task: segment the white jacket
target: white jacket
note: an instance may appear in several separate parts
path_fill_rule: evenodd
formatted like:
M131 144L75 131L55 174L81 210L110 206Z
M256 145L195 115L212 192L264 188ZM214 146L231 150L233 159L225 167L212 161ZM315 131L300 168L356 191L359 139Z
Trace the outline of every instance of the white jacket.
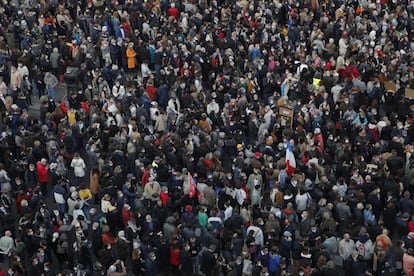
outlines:
M74 170L75 177L84 177L85 175L85 170L86 166L84 160L81 158L73 158L71 162L71 167L75 169Z

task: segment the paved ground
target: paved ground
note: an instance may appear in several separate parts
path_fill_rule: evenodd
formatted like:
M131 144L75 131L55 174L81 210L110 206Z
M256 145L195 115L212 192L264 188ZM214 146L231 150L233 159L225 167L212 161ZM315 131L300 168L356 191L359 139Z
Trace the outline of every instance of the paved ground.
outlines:
M32 96L32 104L29 108L29 112L32 114L33 114L38 118L40 117L39 108L40 110L40 105L39 98ZM64 84L60 84L60 82L56 88L56 92L57 100L61 100L65 98L66 98L66 85Z

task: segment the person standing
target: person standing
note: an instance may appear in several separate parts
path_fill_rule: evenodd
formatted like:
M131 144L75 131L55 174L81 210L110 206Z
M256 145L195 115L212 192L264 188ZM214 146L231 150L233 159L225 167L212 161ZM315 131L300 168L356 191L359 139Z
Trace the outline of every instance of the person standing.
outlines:
M154 252L150 252L148 255L148 256L145 261L145 276L156 276L157 274L158 269L157 268L156 256Z
M82 210L83 210L88 220L90 219L90 212L91 206L93 203L93 197L91 191L87 186L86 183L81 182L79 186L79 196L80 200L84 202Z
M74 157L71 162L71 166L74 170L74 174L76 179L76 183L74 184L78 185L82 182L85 175L85 171L86 165L83 159L80 157L79 153L75 153L74 156Z
M174 275L181 275L180 269L181 263L180 257L181 255L181 251L179 247L178 240L173 240L170 247L170 256L169 258L171 270L171 274Z
M47 72L44 77L44 81L48 95L55 101L56 99L56 92L55 87L56 87L58 83L58 79L54 75L49 72Z
M216 258L214 254L216 247L214 244L211 244L207 250L203 251L203 252L201 255L201 271L207 276L213 275L212 274L212 270L216 263Z
M67 196L68 193L65 187L66 183L65 181L61 181L56 185L54 186L53 191L54 195L54 199L57 204L60 211L64 213L66 212L66 205L68 194Z
M98 195L101 189L100 184L99 176L100 176L99 170L96 168L95 168L90 171L90 181L89 179L90 185L90 189L93 196L93 200L94 204L97 204L99 201Z
M181 271L184 276L189 276L194 274L193 271L193 263L190 250L191 250L190 244L186 243L183 246L183 250L181 250L180 257L181 267Z
M47 191L48 175L48 169L47 162L46 158L43 158L36 164L37 176L40 187L42 195L47 195Z
M15 243L13 238L12 237L12 233L10 230L6 230L4 234L5 235L0 238L0 251L1 251L0 255L2 258L3 265L5 263L6 263L3 259L3 257L8 258L12 252L15 247Z
M413 275L409 273L414 270L414 252L412 248L409 248L406 253L403 254L403 270L406 276L407 275Z
M17 68L13 66L11 67L10 82L10 89L15 93L19 91L21 87L21 85L23 78Z
M55 46L50 54L49 58L53 74L56 76L58 76L58 72L60 63L61 55L59 52L59 49L56 47Z
M344 260L344 261L351 257L355 247L355 242L350 238L350 234L349 233L345 233L342 240L340 240L339 245L339 254Z
M132 42L128 43L128 48L127 46L126 52L127 62L128 70L132 71L135 70L136 66L136 56L137 54L135 50L134 49L134 44L135 43Z

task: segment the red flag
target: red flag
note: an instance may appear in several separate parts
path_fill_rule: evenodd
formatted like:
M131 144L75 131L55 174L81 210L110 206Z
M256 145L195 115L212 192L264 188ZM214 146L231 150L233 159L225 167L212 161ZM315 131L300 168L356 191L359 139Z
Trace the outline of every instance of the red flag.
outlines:
M193 178L190 173L189 171L188 173L188 181L190 190L189 193L189 197L192 198L193 198L196 192L196 184Z

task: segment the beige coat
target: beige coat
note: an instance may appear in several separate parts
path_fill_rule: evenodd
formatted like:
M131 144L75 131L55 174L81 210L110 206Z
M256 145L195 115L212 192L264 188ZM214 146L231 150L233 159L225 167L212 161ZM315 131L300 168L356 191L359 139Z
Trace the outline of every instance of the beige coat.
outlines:
M151 181L146 184L144 188L144 196L152 200L158 200L161 193L161 187L159 183L155 181Z
M21 86L22 81L22 77L18 71L17 70L13 72L12 72L10 76L10 87L13 91L20 88Z
M99 173L95 173L92 169L90 172L90 189L92 194L98 194L100 190L99 175Z
M340 20L338 19L344 16L344 11L340 8L336 10L335 15L336 21Z
M206 187L204 190L204 197L207 201L210 206L216 206L216 194L212 187Z
M161 114L157 117L154 128L156 132L162 132L166 130L167 128L167 118L166 114Z

